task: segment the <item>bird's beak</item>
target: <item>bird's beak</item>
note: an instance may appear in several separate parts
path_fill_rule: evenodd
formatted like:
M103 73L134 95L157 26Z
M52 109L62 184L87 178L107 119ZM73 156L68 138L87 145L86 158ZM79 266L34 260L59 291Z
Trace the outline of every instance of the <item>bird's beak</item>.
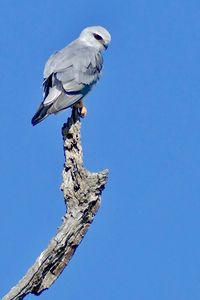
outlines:
M107 44L103 44L105 51L108 47L108 45Z

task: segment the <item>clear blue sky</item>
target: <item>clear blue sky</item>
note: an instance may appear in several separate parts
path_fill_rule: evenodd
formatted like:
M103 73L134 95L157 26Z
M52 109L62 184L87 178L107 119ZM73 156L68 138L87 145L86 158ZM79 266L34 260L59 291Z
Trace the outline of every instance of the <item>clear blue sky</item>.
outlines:
M195 300L200 298L200 93L200 73L199 69L200 45L200 1L177 0L85 1L2 0L0 6L0 56L1 78L0 125L1 199L0 297L4 295L20 279L46 246L60 224L64 209L62 194L59 190L63 160L62 141L60 129L70 112L50 117L33 129L30 121L41 99L42 93L42 76L44 64L51 53L63 47L77 36L84 27L91 25L103 25L112 33L112 43L105 55L104 73L102 79L87 99L88 117L83 121L82 134L86 167L93 171L110 168L109 182L103 194L101 208L87 235L69 265L54 286L38 298L50 300L60 299L129 300ZM36 299L32 294L26 300Z

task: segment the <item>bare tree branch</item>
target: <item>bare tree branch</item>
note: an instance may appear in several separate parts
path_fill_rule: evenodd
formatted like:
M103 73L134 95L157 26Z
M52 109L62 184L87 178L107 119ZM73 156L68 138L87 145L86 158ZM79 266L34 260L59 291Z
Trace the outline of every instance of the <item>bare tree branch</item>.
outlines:
M67 123L63 125L62 132L64 146L65 162L63 172L63 181L61 188L64 194L64 198L67 212L63 218L63 222L57 232L56 236L51 239L48 246L40 255L24 277L1 299L3 300L20 300L30 293L38 295L51 286L65 268L75 252L76 248L80 243L85 235L100 205L100 197L106 183L108 172L107 170L97 173L91 173L83 167L83 159L81 142L80 137L80 133L81 125L77 110L73 108L72 116L68 119Z

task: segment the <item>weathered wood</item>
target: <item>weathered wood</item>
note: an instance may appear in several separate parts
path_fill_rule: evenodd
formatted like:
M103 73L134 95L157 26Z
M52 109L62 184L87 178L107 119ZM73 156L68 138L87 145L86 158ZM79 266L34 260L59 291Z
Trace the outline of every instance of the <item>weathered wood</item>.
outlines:
M40 255L24 277L1 299L4 300L20 300L30 293L38 295L50 287L59 276L66 266L72 257L77 247L80 243L85 235L100 205L100 197L106 183L108 172L107 170L97 173L91 173L83 167L83 158L80 134L81 124L77 110L73 109L72 115L63 126L62 131L64 146L65 162L63 172L63 181L61 188L64 194L64 198L67 211L63 218L63 222L57 232L56 236L51 239L48 246Z

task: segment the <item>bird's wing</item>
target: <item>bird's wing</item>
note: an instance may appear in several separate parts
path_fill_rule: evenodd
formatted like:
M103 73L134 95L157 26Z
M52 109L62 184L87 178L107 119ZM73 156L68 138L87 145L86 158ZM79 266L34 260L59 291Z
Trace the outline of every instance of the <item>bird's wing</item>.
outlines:
M103 61L101 53L97 52L94 48L85 46L77 40L71 44L67 47L51 56L47 62L44 72L44 99L43 104L46 106L51 104L57 101L64 102L56 106L63 107L62 109L66 108L72 105L83 97L89 91L99 78L101 72ZM63 93L68 97L60 97Z

